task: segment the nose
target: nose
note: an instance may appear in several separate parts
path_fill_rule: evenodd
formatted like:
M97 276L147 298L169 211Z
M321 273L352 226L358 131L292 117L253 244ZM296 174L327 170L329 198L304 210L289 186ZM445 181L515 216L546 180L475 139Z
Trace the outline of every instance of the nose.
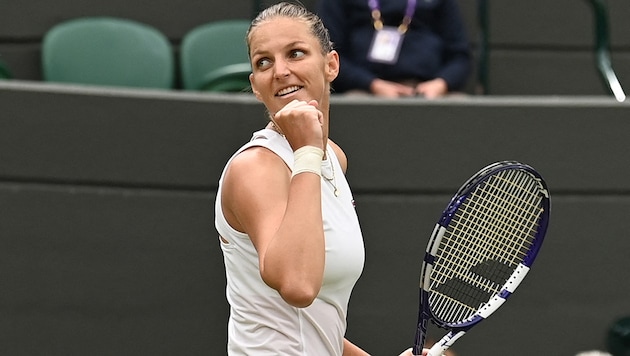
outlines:
M280 59L275 61L274 66L274 77L277 79L281 79L286 77L290 75L290 70L287 61L283 59Z

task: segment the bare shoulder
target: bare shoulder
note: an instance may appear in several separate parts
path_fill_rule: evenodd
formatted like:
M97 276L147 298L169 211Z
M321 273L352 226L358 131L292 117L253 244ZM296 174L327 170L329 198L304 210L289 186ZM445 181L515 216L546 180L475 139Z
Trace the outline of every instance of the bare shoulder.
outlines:
M277 172L282 165L286 168L286 165L282 159L276 154L267 148L260 146L255 146L245 150L234 157L227 168L226 177L240 171L244 170L245 172L252 171L252 173L269 171L272 172ZM242 177L242 175L237 175L238 177Z
M335 143L335 142L330 139L329 138L328 142L334 151L339 161L341 166L344 173L344 175L347 170L348 161L347 163L347 157L341 147Z
M222 205L226 218L232 227L239 231L251 234L260 227L260 220L265 219L265 214L260 212L271 211L270 206L276 204L285 204L290 180L290 170L278 155L264 147L252 147L240 153L232 160L227 168L222 185Z

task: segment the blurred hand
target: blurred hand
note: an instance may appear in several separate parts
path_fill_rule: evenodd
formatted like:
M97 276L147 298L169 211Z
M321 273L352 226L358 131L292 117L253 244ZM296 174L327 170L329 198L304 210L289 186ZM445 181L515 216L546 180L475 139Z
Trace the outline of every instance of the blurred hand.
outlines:
M414 88L409 86L394 82L392 82L380 79L375 79L370 86L371 93L377 96L391 98L414 96L415 94Z
M448 91L448 86L445 80L441 78L437 78L432 80L420 83L416 86L415 90L417 94L422 96L428 99L434 99L446 95Z

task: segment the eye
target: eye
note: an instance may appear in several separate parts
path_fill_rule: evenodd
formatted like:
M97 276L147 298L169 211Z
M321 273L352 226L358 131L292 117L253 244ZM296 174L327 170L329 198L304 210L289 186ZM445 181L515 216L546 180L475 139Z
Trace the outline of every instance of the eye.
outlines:
M306 55L305 51L297 49L291 51L290 56L292 58L298 58L302 57Z
M256 62L256 67L260 69L264 69L270 66L271 62L267 57L259 59Z

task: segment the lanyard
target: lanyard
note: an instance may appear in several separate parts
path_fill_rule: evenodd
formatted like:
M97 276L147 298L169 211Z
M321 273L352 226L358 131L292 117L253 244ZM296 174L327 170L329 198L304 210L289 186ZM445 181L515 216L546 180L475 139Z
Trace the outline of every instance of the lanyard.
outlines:
M411 22L416 9L416 0L408 0L404 18L403 18L402 22L398 27L398 32L404 34L408 29L408 27ZM368 4L371 10L371 14L374 22L374 27L377 31L383 29L383 23L381 17L380 6L378 0L368 0Z

